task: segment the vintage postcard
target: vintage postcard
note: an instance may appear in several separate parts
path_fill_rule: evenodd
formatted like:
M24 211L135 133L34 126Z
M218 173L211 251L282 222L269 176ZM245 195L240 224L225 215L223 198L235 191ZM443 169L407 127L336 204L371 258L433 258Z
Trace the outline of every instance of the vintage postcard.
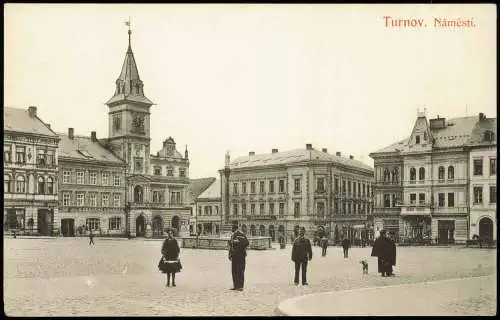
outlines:
M4 5L4 141L3 173L4 313L10 316L429 316L496 315L497 79L496 5L490 4L117 4L9 4Z

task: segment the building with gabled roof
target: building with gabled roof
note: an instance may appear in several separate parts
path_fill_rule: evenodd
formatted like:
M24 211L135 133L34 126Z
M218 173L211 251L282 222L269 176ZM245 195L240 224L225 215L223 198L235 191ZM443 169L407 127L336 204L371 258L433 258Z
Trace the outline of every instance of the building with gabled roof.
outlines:
M219 234L223 223L222 218L221 186L221 181L217 179L213 178L210 185L197 197L195 202L196 204L195 208L196 216L197 234L206 235L214 235Z

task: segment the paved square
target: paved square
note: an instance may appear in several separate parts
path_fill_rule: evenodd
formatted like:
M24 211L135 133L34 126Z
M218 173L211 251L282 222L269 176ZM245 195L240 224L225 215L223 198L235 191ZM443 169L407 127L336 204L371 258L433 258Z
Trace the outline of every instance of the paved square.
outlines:
M399 247L395 278L381 278L376 272L376 259L369 257L372 248L352 248L349 259L343 259L341 247L329 247L327 257L321 257L320 247L314 247L314 256L309 268L308 279L310 287L293 286L293 267L290 256L290 245L285 250L249 251L245 276L245 292L230 291L231 283L230 263L226 251L217 251L181 249L182 271L176 276L177 288L165 287L165 276L158 272L157 263L160 257L161 241L133 240L106 240L97 238L95 247L88 247L88 239L80 238L36 239L18 239L4 238L4 300L6 313L11 316L82 316L159 315L166 316L215 315L226 316L249 315L273 315L276 307L283 300L305 294L328 291L448 279L486 275L496 275L496 250L483 249L419 247ZM368 275L363 275L359 262L360 258L368 258L370 269ZM477 304L491 308L492 303L496 305L496 295L493 303L491 297L486 297Z

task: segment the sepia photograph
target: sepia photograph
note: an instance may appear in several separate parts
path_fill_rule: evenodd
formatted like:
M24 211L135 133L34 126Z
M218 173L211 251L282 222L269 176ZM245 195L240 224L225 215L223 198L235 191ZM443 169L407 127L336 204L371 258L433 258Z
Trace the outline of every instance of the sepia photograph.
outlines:
M3 202L3 314L13 317L200 316L495 316L497 311L497 175L497 8L495 4L122 4L4 3Z

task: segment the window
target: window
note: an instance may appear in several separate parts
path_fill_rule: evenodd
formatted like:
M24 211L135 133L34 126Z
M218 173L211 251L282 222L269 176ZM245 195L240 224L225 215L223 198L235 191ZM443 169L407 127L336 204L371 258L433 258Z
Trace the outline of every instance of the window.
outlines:
M54 194L54 182L52 177L48 177L46 182L47 188L47 194Z
M259 189L260 193L265 193L265 185L264 181L260 181L259 184Z
M119 175L114 175L114 186L118 187L119 186L121 185L121 180Z
M77 199L76 204L78 206L84 206L84 194L82 193L77 193L76 196L76 201Z
M6 193L10 193L11 191L11 180L9 175L4 175L4 192Z
M95 171L90 171L89 174L89 183L92 185L97 185L97 172Z
M108 207L109 205L109 195L107 194L102 194L102 206L104 207Z
M438 196L438 206L440 207L444 207L445 203L445 194L443 193L439 193Z
M121 128L121 116L119 115L115 115L113 118L113 130L115 131L119 131Z
M473 172L475 176L482 176L483 174L483 160L481 159L474 159L473 162Z
M70 171L65 171L67 170L63 171L63 183L70 183L70 175L71 175Z
M77 171L76 173L77 181L76 179L77 184L84 184L84 172L82 171Z
M299 217L300 215L300 202L294 202L294 217Z
M385 168L383 174L383 182L389 182L390 180L390 173L388 168Z
M177 192L171 192L170 195L170 203L173 204L181 204L181 192L179 191Z
M109 185L109 173L102 173L102 185L106 186Z
M38 194L45 194L45 181L44 177L38 177L38 185L37 183L38 188L37 191L38 189Z
M216 215L220 214L219 213L219 206L215 206L216 211Z
M238 183L233 183L233 194L236 195L238 194Z
M37 164L41 165L45 165L46 164L45 155L45 151L40 149L38 150L37 151Z
M260 215L264 215L265 208L265 204L264 203L260 203L259 209L259 213Z
M279 191L280 193L284 193L285 191L284 192L285 188L285 181L283 180L279 180Z
M494 133L488 130L484 132L484 140L487 141L494 141Z
M477 204L482 204L483 200L482 201L483 195L483 188L480 186L475 186L474 188L473 186L474 199L474 203Z
M420 136L418 135L416 135L415 139L415 143L418 144L420 144Z
M18 176L16 179L16 192L19 193L25 193L26 191L25 183L25 179L24 176Z
M347 195L350 196L351 194L351 182L349 181L347 185Z
M391 203L391 207L395 207L396 205L397 199L396 194L392 194L391 197L391 201L392 199Z
M358 197L361 197L361 184L362 183L358 182Z
M4 146L4 163L10 163L11 161L11 146Z
M143 158L141 157L134 157L134 172L141 173L143 170Z
M154 168L154 175L161 175L161 167L157 166L155 167Z
M255 182L251 182L250 188L251 190L250 191L252 194L255 193Z
M269 213L270 215L274 215L275 214L274 211L274 203L270 203L269 206Z
M49 165L55 164L55 162L54 151L52 150L48 150L46 156L46 163Z
M238 204L233 204L233 215L237 215L238 213Z
M384 194L384 207L390 207L390 195L388 194Z
M342 194L345 195L346 193L346 181L342 181Z
M294 179L294 192L300 192L300 179Z
M120 199L121 201L120 197L121 198L119 194L114 194L113 199L113 206L116 207L120 207L120 201L121 203Z
M335 193L338 193L339 189L339 182L338 178L334 178Z
M442 182L445 178L445 168L442 166L440 166L438 170L438 180Z
M99 219L95 218L87 218L86 221L86 228L89 230L99 230L100 228L100 223Z
M111 230L120 230L121 228L121 218L119 217L113 217L109 219L109 224L108 229Z
M448 207L454 207L454 193L448 193Z
M242 194L246 194L247 193L246 186L246 182L242 182Z
M184 168L180 168L179 171L179 176L181 177L185 177L186 175L186 169Z
M356 182L353 182L353 196L356 196Z
M158 191L153 191L152 196L152 202L155 203L159 203L160 201L160 192Z
M419 204L421 205L425 204L425 193L419 193Z
M250 209L251 207L251 214L254 215L255 213L255 204L252 203Z
M342 204L342 214L346 214L346 204L344 201Z
M351 203L349 203L351 202L347 203L347 214L351 214Z
M490 176L492 175L496 175L496 158L490 158Z
M246 216L244 215L246 215L246 211L247 207L246 203L242 203L242 215Z
M172 167L168 167L167 170L167 176L173 176L173 168Z
M489 202L492 204L496 204L496 195L497 197L496 190L496 186L490 186L489 189L490 192L489 197Z
M416 195L415 193L411 193L410 196L410 204L414 205L416 202Z
M416 179L416 169L412 167L411 169L410 167L410 181L415 181Z
M323 217L325 214L325 203L323 202L318 202L317 205L317 215L321 217Z
M23 165L26 161L25 154L25 147L16 147L16 162L19 163L23 163Z
M356 204L353 204L353 214L356 214L356 208L357 210Z
M284 215L284 203L282 202L280 203L279 204L279 215L282 216Z
M336 200L334 200L334 210L335 214L338 214L338 201Z
M448 169L448 180L453 180L454 178L454 168L453 166L449 166Z
M317 181L317 191L320 192L324 192L325 190L324 182L324 178L318 178Z
M364 197L366 193L365 190L365 185L363 182L362 189L362 193L363 197Z
M94 193L93 193L89 195L89 206L94 207L98 206L97 205L97 195Z
M269 181L269 191L270 193L274 193L275 192L274 189L274 181Z
M68 193L63 193L63 206L70 206L70 194Z
M200 207L198 209L198 216L201 216L202 214L202 207L200 204Z
M425 180L425 168L421 167L420 169L419 167L419 179L420 181Z

